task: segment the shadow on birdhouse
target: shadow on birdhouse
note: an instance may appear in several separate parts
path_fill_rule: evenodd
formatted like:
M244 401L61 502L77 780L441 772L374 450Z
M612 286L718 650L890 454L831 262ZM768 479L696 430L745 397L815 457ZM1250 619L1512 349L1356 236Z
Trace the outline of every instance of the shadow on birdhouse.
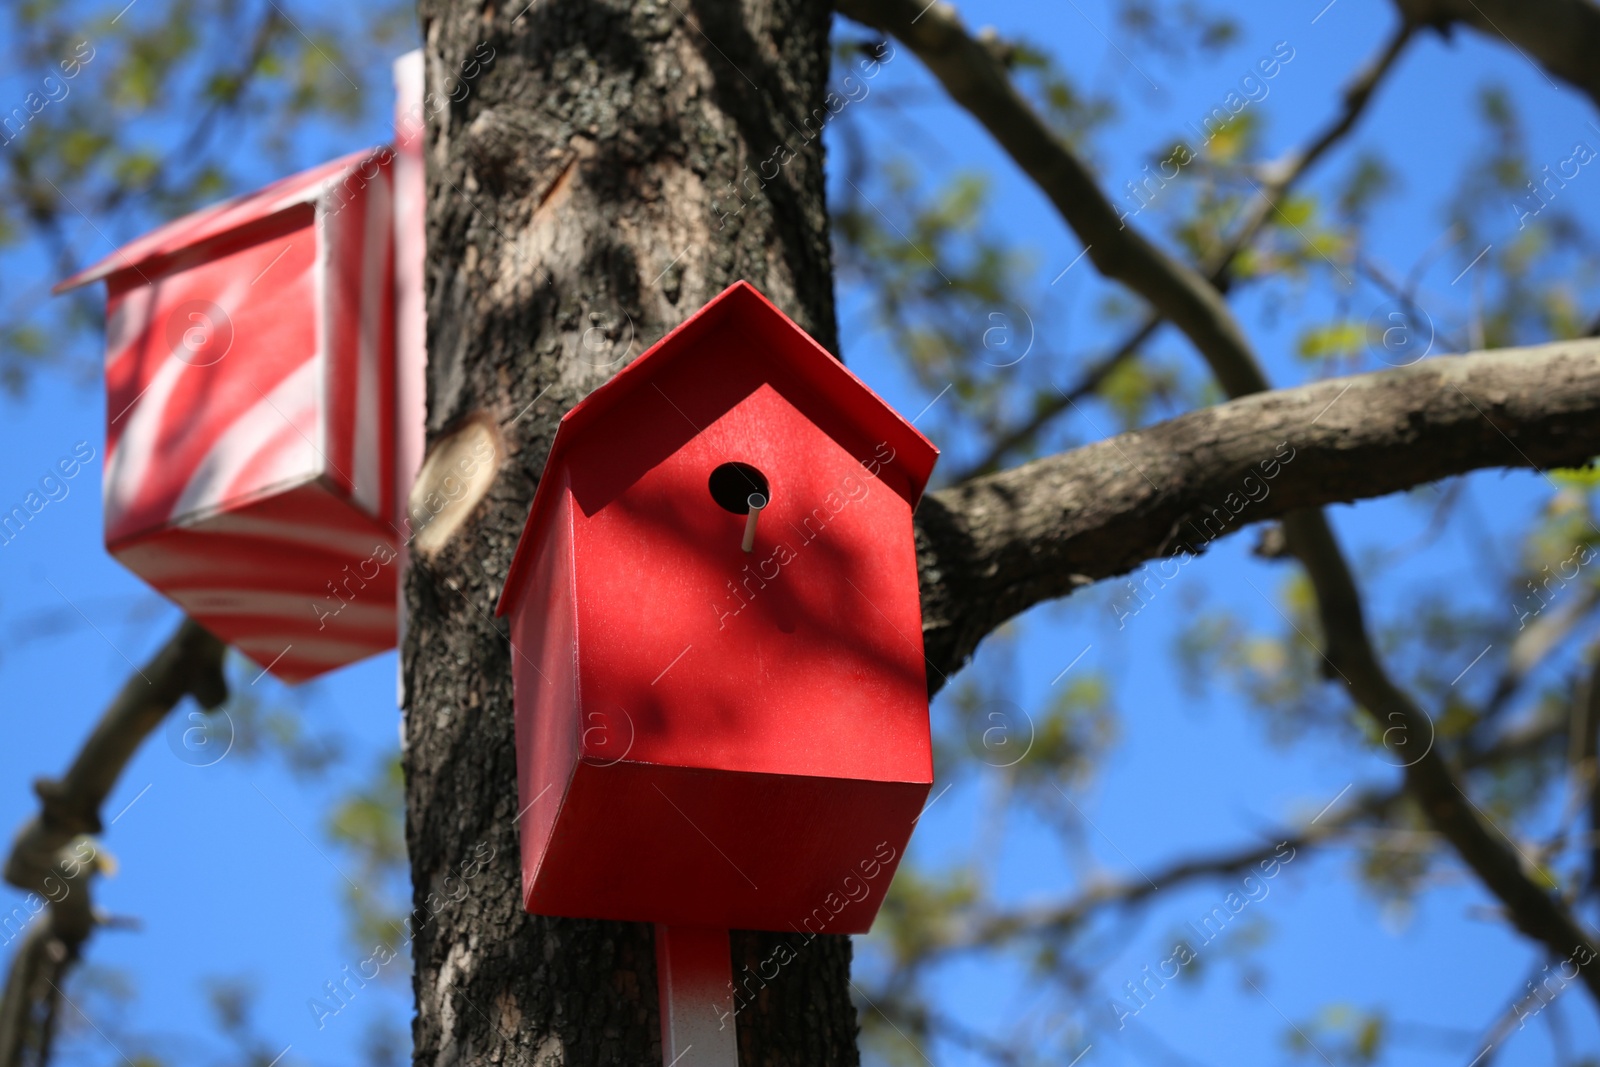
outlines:
M525 903L535 913L704 926L839 933L866 931L880 905L933 778L912 512L938 455L927 440L750 285L736 283L566 414L560 424L498 607L511 621Z
M103 279L107 282L105 538L109 552L212 632L288 682L299 681L395 646L396 623L394 483L393 226L388 148L351 155L169 223L57 286L57 292Z

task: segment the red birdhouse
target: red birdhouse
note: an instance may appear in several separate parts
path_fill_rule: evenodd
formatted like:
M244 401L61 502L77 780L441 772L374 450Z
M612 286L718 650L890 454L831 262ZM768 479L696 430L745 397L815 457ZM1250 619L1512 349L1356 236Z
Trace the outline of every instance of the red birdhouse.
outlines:
M560 425L498 606L511 620L525 904L534 913L702 926L840 933L869 929L933 780L912 513L938 456L927 440L749 284L736 283L566 414Z
M387 148L348 156L168 224L58 286L58 291L103 279L108 283L106 376L108 416L104 495L105 534L108 551L210 630L286 681L298 681L394 646L396 630L394 491L393 217Z

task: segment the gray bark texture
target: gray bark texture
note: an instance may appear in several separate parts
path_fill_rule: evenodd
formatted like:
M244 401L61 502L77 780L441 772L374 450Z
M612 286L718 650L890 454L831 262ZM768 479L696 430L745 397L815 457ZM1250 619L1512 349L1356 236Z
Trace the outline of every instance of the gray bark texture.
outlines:
M1219 538L1302 509L1372 498L1487 467L1544 469L1585 465L1600 449L1600 340L1586 339L1423 360L1411 366L1247 396L966 482L926 497L917 512L924 636L931 692L962 666L985 635L1026 608L1157 560L1163 563L1137 575L1129 596L1147 597Z
M828 69L830 6L818 0L542 0L527 6L421 0L430 99L427 135L428 444L431 454L471 434L495 447L495 477L444 543L414 544L406 590L408 626L402 649L408 844L414 888L415 1062L436 1067L487 1062L532 1067L661 1063L652 929L647 925L543 918L523 913L518 859L511 650L493 610L558 420L565 410L733 281L746 278L827 347L837 349L819 121ZM765 1067L857 1063L847 937L820 936L738 1015L740 1062ZM769 935L735 933L732 956L742 964L770 957Z

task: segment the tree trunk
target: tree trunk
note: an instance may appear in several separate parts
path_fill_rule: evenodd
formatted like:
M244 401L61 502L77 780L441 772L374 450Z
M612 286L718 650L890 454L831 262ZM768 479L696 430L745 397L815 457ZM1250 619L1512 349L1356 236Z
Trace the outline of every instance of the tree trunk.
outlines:
M819 117L828 69L829 5L819 0L538 0L528 6L421 0L428 87L428 460L411 499L428 520L413 540L403 657L408 840L414 889L415 1054L417 1064L645 1065L661 1063L652 927L528 916L521 907L510 647L493 609L559 417L564 411L731 282L747 278L824 345L837 349ZM812 942L737 1015L741 1064L750 1065L855 1064L856 1017L849 995L850 942L830 935ZM734 959L753 968L771 955L772 934L734 936Z

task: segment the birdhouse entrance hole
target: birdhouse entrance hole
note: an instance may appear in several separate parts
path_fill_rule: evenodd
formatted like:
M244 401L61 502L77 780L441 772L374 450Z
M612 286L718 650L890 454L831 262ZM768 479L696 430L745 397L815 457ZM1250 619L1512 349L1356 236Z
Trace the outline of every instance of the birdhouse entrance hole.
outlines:
M713 470L709 479L709 491L714 501L725 510L738 515L746 515L750 510L750 498L755 494L770 502L771 498L768 480L760 470L751 465L739 462L728 462L720 465Z

